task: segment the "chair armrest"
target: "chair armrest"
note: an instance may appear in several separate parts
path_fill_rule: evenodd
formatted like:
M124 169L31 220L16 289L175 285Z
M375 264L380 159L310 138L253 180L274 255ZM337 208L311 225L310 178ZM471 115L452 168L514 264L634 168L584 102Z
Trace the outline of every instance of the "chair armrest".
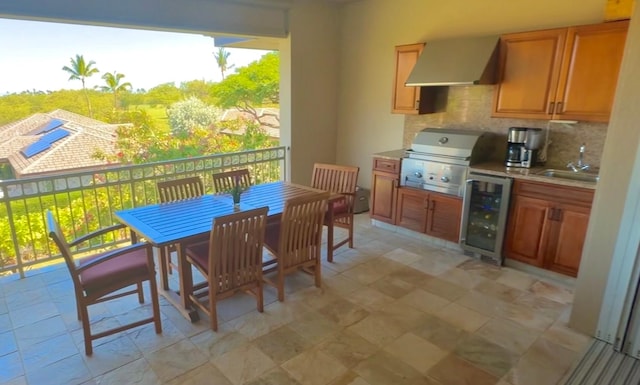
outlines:
M103 254L99 257L92 260L76 268L76 272L81 272L87 269L95 266L105 262L116 257L141 249L146 248L150 248L150 244L146 243L139 243L132 245L112 250Z
M123 224L114 224L116 225L109 226L84 235L76 239L69 243L69 247L74 247L87 241L91 239L105 234L111 232L116 231L127 227Z

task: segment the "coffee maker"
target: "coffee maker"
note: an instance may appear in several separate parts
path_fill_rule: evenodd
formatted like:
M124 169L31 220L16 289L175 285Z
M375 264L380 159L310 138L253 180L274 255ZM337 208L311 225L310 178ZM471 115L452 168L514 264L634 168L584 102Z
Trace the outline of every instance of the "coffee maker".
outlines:
M507 143L507 149L505 165L509 167L518 167L529 168L535 166L538 160L538 152L541 146L543 138L542 133L542 129L538 128L515 127L511 127L508 132Z
M539 149L541 145L543 139L542 134L542 129L538 128L528 128L526 132L526 137L524 145L524 148L521 149L521 167L529 168L535 166L538 162L538 157Z

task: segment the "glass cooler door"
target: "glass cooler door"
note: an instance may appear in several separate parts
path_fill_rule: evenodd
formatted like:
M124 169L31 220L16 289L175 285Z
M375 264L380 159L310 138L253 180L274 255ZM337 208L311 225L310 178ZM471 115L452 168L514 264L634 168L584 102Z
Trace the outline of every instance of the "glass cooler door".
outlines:
M506 224L507 213L509 208L509 199L512 179L471 173L467 182L464 200L464 211L463 215L461 241L463 249L476 253L488 259L498 265L502 265L502 246Z

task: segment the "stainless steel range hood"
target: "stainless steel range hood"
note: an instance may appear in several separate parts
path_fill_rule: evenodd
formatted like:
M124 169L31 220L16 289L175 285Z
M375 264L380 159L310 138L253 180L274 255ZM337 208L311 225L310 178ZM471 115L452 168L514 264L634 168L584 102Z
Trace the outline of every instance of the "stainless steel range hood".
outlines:
M499 36L484 36L480 37L462 38L427 42L413 70L407 80L405 86L436 86L459 85L492 84L496 82L497 58Z

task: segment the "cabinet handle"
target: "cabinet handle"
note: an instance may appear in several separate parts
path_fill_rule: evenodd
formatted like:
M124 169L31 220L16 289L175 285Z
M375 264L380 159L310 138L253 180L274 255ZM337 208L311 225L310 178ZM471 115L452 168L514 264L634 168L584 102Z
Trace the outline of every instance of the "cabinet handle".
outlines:
M556 221L555 216L556 209L554 208L550 208L547 214L547 219L552 221Z
M416 100L415 103L415 109L418 110L419 108L420 101L418 100Z
M556 108L556 113L558 114L562 114L564 111L564 106L563 102L558 102Z
M561 222L562 221L563 213L562 209L556 209L556 216L555 220L559 222Z
M555 107L555 103L554 102L550 102L549 105L548 110L548 114L550 115L554 114Z

